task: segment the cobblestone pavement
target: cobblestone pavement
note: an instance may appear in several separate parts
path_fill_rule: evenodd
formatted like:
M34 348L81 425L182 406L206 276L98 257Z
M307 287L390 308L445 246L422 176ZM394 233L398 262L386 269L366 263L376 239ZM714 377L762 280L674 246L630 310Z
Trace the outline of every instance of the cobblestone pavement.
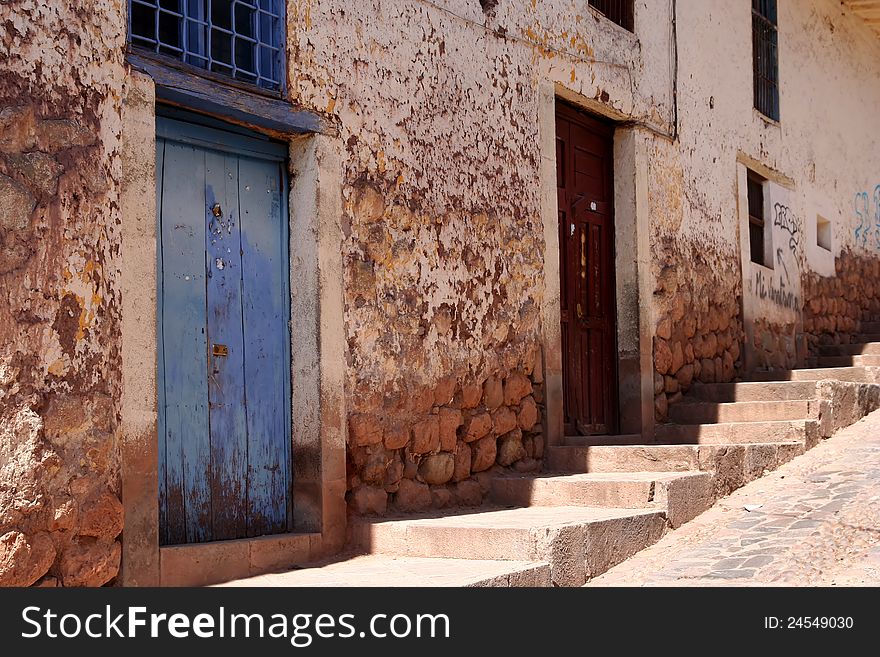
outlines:
M714 507L650 547L587 584L597 586L880 586L880 411L876 411L786 465L719 501Z

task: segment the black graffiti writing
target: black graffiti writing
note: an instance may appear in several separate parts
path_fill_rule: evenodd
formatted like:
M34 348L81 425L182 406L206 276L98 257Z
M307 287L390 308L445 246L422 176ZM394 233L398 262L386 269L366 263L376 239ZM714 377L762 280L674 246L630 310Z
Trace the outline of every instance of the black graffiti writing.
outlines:
M779 203L774 204L774 220L773 225L780 228L789 234L789 248L793 253L798 246L800 233L796 217L791 209Z
M757 271L755 277L755 291L758 297L763 300L768 299L769 301L787 309L796 310L800 309L800 302L798 296L792 291L786 289L786 285L784 281L777 282L772 279L766 280L763 271Z
M777 248L776 253L777 263L782 269L784 271L786 282L790 283L790 279L788 271L784 261L783 251L782 248Z

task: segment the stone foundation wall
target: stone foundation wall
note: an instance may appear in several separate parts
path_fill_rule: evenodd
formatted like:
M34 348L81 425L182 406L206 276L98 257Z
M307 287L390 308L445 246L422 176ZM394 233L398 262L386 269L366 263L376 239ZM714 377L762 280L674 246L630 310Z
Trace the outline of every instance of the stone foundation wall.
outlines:
M731 259L726 259L714 249L709 250L673 237L657 238L653 244L655 284L654 298L656 323L654 338L654 368L655 418L659 421L666 421L669 406L681 400L694 381L709 383L733 381L741 370L741 347L744 335L741 317L741 290L738 271Z
M122 3L91 0L75 3L10 0L0 4L0 328L0 586L94 586L112 582L119 571L123 515L119 495L119 468L116 439L119 387L119 293L115 281L119 245L117 193L121 90L125 74L122 62L124 27Z
M809 272L802 277L802 287L804 296L803 327L810 356L818 356L818 345L848 343L861 331L860 322L880 318L880 260L846 250L835 261L836 277L825 277Z
M753 342L755 358L755 369L760 370L787 370L795 368L799 363L799 354L797 346L797 326L793 323L782 323L772 322L762 318L758 318L753 321Z
M544 437L541 424L543 413L543 378L540 357L533 363L504 375L492 375L481 381L459 381L453 376L446 377L435 387L424 387L396 397L396 408L390 407L386 413L358 413L351 416L349 424L348 469L348 501L356 513L383 515L387 512L413 512L431 508L480 505L488 490L490 477L499 469L512 468L522 473L541 469L544 447Z

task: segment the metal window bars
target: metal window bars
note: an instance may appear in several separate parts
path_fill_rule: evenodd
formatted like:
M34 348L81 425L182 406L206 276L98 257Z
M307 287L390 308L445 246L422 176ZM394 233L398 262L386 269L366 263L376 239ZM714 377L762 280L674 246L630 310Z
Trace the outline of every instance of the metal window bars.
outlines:
M780 117L779 99L778 52L778 36L776 0L752 0L753 51L754 107L769 118L778 121Z
M634 31L634 0L589 0L589 4L600 12L607 18L630 32Z
M218 73L274 91L282 90L283 70L283 51L281 33L283 25L284 0L129 0L129 38L133 46L171 57L205 70Z

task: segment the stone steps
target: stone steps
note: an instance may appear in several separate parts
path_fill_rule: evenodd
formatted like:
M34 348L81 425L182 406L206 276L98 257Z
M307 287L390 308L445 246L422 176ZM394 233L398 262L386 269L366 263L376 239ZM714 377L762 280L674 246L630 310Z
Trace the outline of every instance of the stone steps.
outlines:
M667 445L679 444L720 445L729 445L749 443L802 442L809 448L818 443L819 437L818 421L810 420L784 420L780 421L731 422L694 424L668 424L658 425L655 429L655 443Z
M873 367L880 366L880 354L849 354L845 355L837 355L819 356L817 362L818 366L823 368L838 367Z
M710 506L713 500L711 474L700 472L633 472L629 473L588 473L534 476L520 475L504 475L493 478L489 495L492 502L505 506L579 506L633 508L656 508L665 511L671 527L677 527L690 520Z
M676 424L695 424L795 420L807 418L812 419L818 418L819 408L819 400L752 401L720 402L722 403L691 401L686 400L669 408L669 419Z
M805 444L800 441L759 443L732 445L662 445L614 446L550 446L544 456L548 470L561 473L594 472L610 473L714 471L722 459L734 460L742 468L748 469L752 465L759 462L767 462L774 468L805 452Z
M819 356L836 356L859 355L880 355L880 342L871 342L867 343L840 344L836 345L819 345Z
M641 434L622 434L618 435L579 436L565 436L565 444L570 445L580 445L585 446L601 444L604 445L634 445L643 443L644 440Z
M244 581L247 585L308 586L579 586L660 539L666 531L688 522L723 496L803 453L835 428L855 421L876 400L877 387L856 384L880 382L880 368L865 367L880 360L880 347L844 345L825 349L818 362L836 366L757 374L756 381L693 385L686 400L670 408L672 423L657 425L650 444L640 435L566 437L564 446L548 446L544 453L544 472L536 474L499 473L489 480L488 501L497 506L449 510L419 517L351 518L348 527L350 548L367 556Z
M496 560L549 563L552 586L578 586L657 541L667 530L667 516L663 510L555 506L551 507L536 506L523 508L492 510L487 509L462 514L415 518L356 519L349 525L352 545L370 553L441 559L483 559L489 554Z
M692 398L708 401L721 403L728 402L741 402L782 401L814 399L816 395L816 381L783 381L781 382L758 382L702 383L694 384L688 393Z
M755 372L752 378L756 381L818 381L828 379L834 379L842 381L865 383L871 383L880 382L880 377L872 368L858 367L829 367L827 368L816 368Z
M355 556L338 561L307 564L301 568L285 572L273 573L227 582L216 586L325 587L546 587L551 586L550 565L544 562L474 559L446 559L392 556L381 554Z
M856 344L865 344L869 343L880 342L880 332L875 333L864 333L854 336L853 343Z

